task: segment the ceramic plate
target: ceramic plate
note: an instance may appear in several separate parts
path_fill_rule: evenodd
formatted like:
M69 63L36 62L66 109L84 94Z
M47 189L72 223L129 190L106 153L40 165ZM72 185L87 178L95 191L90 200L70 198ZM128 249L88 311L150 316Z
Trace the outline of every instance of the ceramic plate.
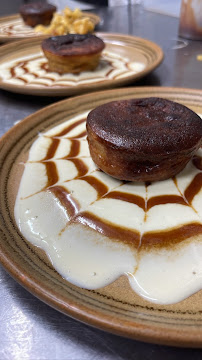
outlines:
M41 34L35 32L32 27L25 25L20 15L18 14L14 14L16 15L12 15L4 17L0 17L0 42L7 42L25 39L26 38L33 38L41 36ZM85 12L85 17L89 17L91 20L95 25L99 24L100 20L100 17L95 14L91 13Z
M189 89L166 88L156 87L138 87L96 92L93 96L85 95L61 101L45 108L28 117L16 125L0 139L0 206L1 210L0 227L0 261L7 271L23 286L40 299L61 312L93 326L120 335L149 342L179 346L187 346L198 347L202 346L202 290L183 301L173 305L157 305L142 298L132 291L126 278L122 276L112 284L98 290L87 290L74 286L63 279L52 266L43 251L27 242L19 232L14 219L14 205L20 179L23 169L22 163L26 158L31 145L39 133L61 123L66 120L86 112L95 107L110 100L154 96L163 97L180 102L202 114L202 91Z
M41 50L41 39L38 38L9 44L0 49L0 88L15 92L34 95L45 96L60 96L71 95L108 88L116 87L133 82L149 73L159 65L163 58L163 53L159 46L147 40L130 36L117 34L103 33L96 33L105 41L106 45L100 62L95 71L87 72L83 72L79 74L66 74L60 75L54 72L49 72L47 61Z

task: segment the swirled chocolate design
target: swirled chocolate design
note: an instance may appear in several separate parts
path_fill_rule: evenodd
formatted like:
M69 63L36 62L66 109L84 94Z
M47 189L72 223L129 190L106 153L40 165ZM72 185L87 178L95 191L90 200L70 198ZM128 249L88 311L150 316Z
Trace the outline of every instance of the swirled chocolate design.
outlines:
M10 36L15 37L15 36L19 38L20 37L32 37L41 36L41 34L34 31L34 29L29 26L25 25L22 19L20 18L16 18L1 24L0 29L0 36Z
M59 86L60 87L84 85L85 84L99 83L108 80L120 79L142 71L145 67L144 63L130 62L125 58L115 53L107 51L103 51L103 55L97 68L93 71L82 72L79 74L71 74L69 73L61 75L55 72L49 72L47 60L41 52L30 55L0 64L0 76L3 82L9 84L28 86L38 86L46 88Z
M202 182L201 149L181 173L174 178L165 181L150 183L123 182L110 177L99 170L93 162L90 156L86 139L86 113L67 121L40 135L31 148L22 179L15 207L15 218L22 233L32 243L43 248L60 274L69 281L82 287L93 289L107 285L123 274L127 275L133 289L145 298L158 303L173 303L181 300L202 288L202 195L201 188Z

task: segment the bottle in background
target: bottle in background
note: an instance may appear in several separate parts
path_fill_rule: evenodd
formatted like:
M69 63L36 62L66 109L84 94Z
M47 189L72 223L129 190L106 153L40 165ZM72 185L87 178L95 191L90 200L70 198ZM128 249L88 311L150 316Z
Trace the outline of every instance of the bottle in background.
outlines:
M179 36L190 39L197 40L202 40L202 0L182 0L181 7L180 15L179 32Z

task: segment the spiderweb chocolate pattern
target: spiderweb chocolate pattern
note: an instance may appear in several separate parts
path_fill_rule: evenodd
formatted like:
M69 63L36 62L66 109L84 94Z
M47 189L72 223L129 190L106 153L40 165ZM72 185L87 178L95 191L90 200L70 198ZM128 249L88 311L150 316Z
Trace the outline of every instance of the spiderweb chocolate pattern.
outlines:
M83 72L77 75L68 73L61 75L55 72L49 72L47 61L41 52L19 58L12 61L6 62L0 65L1 76L4 83L29 86L41 86L45 88L58 86L61 87L82 85L90 83L95 83L122 78L139 72L143 70L145 66L144 64L135 62L130 62L125 58L112 52L104 51L100 63L95 71L87 72Z
M143 184L128 183L114 179L97 169L90 156L86 139L85 116L80 116L57 127L39 136L38 145L45 140L48 144L45 154L41 155L31 152L28 164L32 165L38 163L42 164L45 170L45 179L44 186L36 191L47 191L52 193L66 210L68 214L68 221L67 226L72 223L80 223L112 239L123 242L136 248L154 246L166 247L202 233L202 226L201 222L202 214L201 202L202 166L201 149L182 172L174 178L165 181L148 184ZM83 201L76 189L76 182L81 188L85 185L89 191L89 196L85 195ZM64 169L66 165L66 175ZM28 197L34 195L30 193Z

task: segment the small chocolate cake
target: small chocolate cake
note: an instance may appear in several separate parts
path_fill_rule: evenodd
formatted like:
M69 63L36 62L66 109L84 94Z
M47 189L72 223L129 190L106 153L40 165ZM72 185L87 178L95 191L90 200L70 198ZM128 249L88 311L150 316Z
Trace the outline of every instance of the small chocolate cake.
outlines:
M56 12L56 8L55 6L48 3L36 2L33 3L25 4L20 7L20 14L22 17L26 25L33 27L34 27L39 24L45 25L45 26L49 25L52 19L54 12Z
M82 35L76 34L70 34L68 35L51 37L42 41L42 49L49 62L49 70L54 71L60 73L79 73L83 71L94 70L98 65L101 53L105 46L104 42L96 36L91 34Z
M99 106L90 112L87 118L87 136L91 157L100 169L106 173L118 179L132 181L154 181L163 180L172 177L181 171L201 145L202 141L202 119L194 112L181 104L161 98L141 98L119 101L115 101Z

